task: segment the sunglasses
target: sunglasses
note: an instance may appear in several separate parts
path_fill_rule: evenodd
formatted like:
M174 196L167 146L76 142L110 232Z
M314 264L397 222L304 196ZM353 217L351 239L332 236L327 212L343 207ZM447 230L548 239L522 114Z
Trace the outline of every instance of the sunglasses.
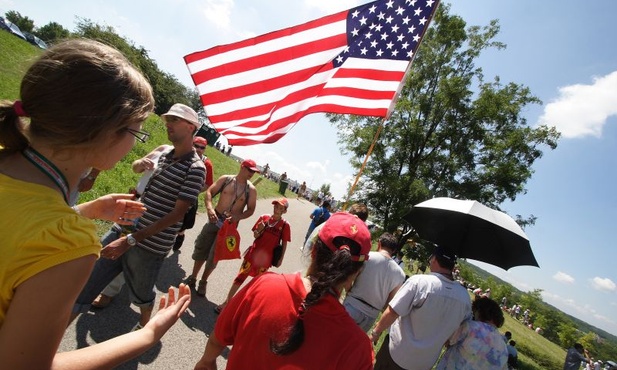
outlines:
M150 133L143 131L135 130L130 128L126 128L127 133L128 132L132 135L138 140L143 143L145 143L148 139L150 137Z
M201 145L198 145L194 144L194 146L195 148L204 150L206 147Z

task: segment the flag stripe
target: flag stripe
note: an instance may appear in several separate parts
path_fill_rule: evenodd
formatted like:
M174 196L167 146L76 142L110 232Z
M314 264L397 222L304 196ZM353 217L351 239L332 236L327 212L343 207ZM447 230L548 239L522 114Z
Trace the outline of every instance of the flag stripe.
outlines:
M378 0L358 7L297 26L273 32L236 43L220 46L185 56L185 60L197 88L206 113L217 131L226 136L230 145L248 145L274 142L282 137L305 115L318 112L383 116L387 115L410 63L410 57L416 49L437 4L432 0Z

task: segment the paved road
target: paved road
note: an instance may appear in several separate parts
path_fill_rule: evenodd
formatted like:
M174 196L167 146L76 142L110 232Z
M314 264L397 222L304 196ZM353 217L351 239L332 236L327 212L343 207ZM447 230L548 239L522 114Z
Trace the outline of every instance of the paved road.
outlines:
M162 339L161 343L134 360L122 365L117 369L192 369L202 354L207 338L213 329L217 315L213 311L214 306L223 302L240 266L241 260L220 261L217 268L210 276L206 298L193 295L192 301L187 311ZM127 291L123 290L106 309L95 309L79 317L68 327L61 344L59 351L66 351L97 343L127 332L135 325L139 318L138 309L129 305ZM300 248L309 224L309 215L316 206L305 200L298 200L294 197L289 198L290 206L284 217L290 224L292 233L292 241L288 246L285 259L281 267L273 270L286 273L300 271L306 268L307 259L303 257ZM186 232L186 239L180 252L170 254L167 258L157 282L158 299L171 286L177 286L193 267L191 256L194 240L207 219L204 213L198 214L194 228ZM250 229L260 214L272 214L272 198L268 200L258 200L254 215L239 224L242 252L252 243L253 238ZM227 350L218 359L219 369L225 369Z

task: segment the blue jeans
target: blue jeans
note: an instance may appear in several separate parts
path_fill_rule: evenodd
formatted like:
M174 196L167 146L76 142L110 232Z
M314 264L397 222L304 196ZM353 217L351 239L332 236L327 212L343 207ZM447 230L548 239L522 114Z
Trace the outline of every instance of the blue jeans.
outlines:
M73 308L74 313L88 311L92 302L117 275L123 272L125 277L130 299L132 303L139 307L149 307L153 306L156 295L154 288L159 272L163 264L165 256L155 254L135 246L130 248L119 258L115 260L99 258L96 263L89 279L79 295ZM120 237L121 231L113 228L102 237L101 242L104 246Z
M352 319L358 324L363 331L368 332L372 327L375 322L376 318L365 313L353 306L349 301L345 300L343 304L346 310L349 314Z

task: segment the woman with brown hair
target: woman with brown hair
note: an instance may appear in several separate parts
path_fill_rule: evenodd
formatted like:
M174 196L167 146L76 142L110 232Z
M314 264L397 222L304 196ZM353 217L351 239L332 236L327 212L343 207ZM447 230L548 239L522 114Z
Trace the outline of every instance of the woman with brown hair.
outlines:
M90 219L97 218L130 225L144 212L143 204L131 200L133 195L112 194L73 207L69 207L69 195L78 185L79 181L90 168L109 170L131 150L136 140L145 141L149 135L141 130L141 125L153 110L154 101L151 87L144 77L115 49L91 40L72 39L58 44L47 50L28 69L22 81L20 91L21 100L0 103L0 233L0 364L6 369L40 369L55 368L70 369L111 368L143 352L156 343L177 320L189 303L189 290L181 286L177 302L174 290L170 289L168 303L163 298L157 316L140 332L130 333L90 347L63 353L56 353L68 322L73 303L88 278L101 249L95 225Z
M360 271L371 248L370 234L364 222L355 216L342 212L333 215L324 225L312 250L310 265L305 276L299 274L283 275L268 272L256 278L231 299L220 315L206 345L204 353L195 369L216 369L216 359L227 345L233 345L228 358L227 369L276 369L280 368L315 369L372 369L373 353L369 338L351 318L338 300L343 289L349 289Z

